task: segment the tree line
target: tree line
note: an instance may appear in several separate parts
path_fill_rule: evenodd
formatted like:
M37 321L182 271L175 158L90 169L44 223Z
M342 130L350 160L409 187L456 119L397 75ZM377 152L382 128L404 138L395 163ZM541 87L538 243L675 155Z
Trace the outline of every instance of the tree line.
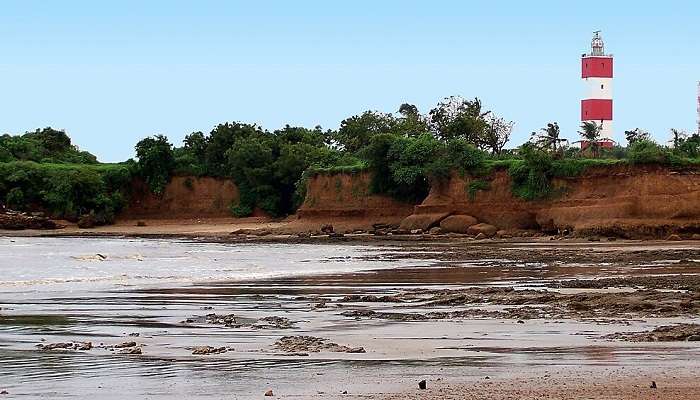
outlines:
M312 174L369 170L372 174L372 191L415 203L425 198L432 184L448 179L454 173L469 174L486 180L493 168L507 168L513 182L513 193L526 199L540 199L552 195L550 182L553 177L577 175L591 165L618 163L655 163L677 165L699 164L700 136L672 129L672 142L665 146L653 142L649 133L640 129L626 131L627 146L616 145L611 148L599 147L600 125L585 122L578 133L586 146L577 145L563 138L558 124L554 121L531 135L530 140L518 147L507 149L514 123L484 108L480 100L453 96L444 99L424 114L413 104L402 103L395 113L368 111L344 119L336 130L287 126L271 131L254 124L231 122L219 124L208 133L194 132L186 135L181 145L175 146L163 134L147 137L135 144L136 159L117 164L99 164L95 156L74 146L65 132L44 128L18 136L0 135L0 202L17 209L43 208L58 217L76 218L85 214L95 214L100 221L109 222L125 206L132 178L143 179L155 194L161 194L173 175L208 176L233 179L240 191L240 201L230 206L233 216L248 216L258 209L272 216L284 216L294 212L304 199L306 181ZM484 190L488 182L480 181L473 189Z

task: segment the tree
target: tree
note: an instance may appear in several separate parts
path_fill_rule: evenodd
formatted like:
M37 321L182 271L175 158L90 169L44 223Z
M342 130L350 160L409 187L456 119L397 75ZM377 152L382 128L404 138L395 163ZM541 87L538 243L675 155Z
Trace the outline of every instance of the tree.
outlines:
M511 121L506 121L504 118L498 117L493 114L490 114L485 117L486 125L479 141L481 148L491 151L492 154L496 155L500 155L505 145L509 140L513 129L514 123Z
M582 123L581 127L581 131L578 132L586 149L590 149L593 157L597 157L599 153L600 145L599 141L600 139L600 134L602 130L602 126L593 121L587 121Z
M676 148L680 147L683 142L684 142L688 134L684 132L684 131L673 128L671 128L671 140L674 148Z
M351 153L355 153L369 144L373 136L384 134L393 133L397 123L396 119L392 115L373 111L366 111L360 115L353 116L342 121L339 129L336 135L336 140L343 150Z
M560 128L557 122L548 123L546 127L539 129L541 133L533 132L531 135L531 139L536 146L540 149L546 149L553 153L558 153L560 149L564 149L565 143L569 141L564 138L560 138Z
M430 129L432 130L435 136L444 141L446 141L457 138L462 138L475 145L479 146L481 138L487 124L485 117L490 113L482 110L482 102L477 97L473 100L467 100L458 96L452 96L445 99L429 112Z
M628 130L624 132L627 141L629 145L633 144L633 143L645 140L650 140L650 133L639 128L635 128L634 130Z
M256 125L236 122L232 123L226 123L217 125L210 133L207 143L205 155L205 167L207 173L213 176L227 176L228 170L227 166L228 160L225 153L238 141L247 139L251 137L260 135L264 133L262 129Z
M172 146L164 135L157 135L143 139L136 144L135 149L138 160L137 167L139 173L144 179L153 193L158 194L162 194L169 180L171 173L175 166L175 161Z

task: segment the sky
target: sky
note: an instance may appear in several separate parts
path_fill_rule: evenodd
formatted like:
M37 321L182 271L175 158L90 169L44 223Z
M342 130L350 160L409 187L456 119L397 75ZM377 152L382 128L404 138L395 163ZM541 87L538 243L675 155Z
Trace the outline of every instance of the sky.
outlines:
M0 133L17 134L47 126L66 130L80 148L95 153L102 162L122 161L134 156L134 144L146 135L165 134L178 146L185 135L193 131L209 132L216 124L228 121L251 122L273 131L287 124L335 129L344 118L369 110L396 112L400 104L408 101L427 113L440 99L452 95L481 98L486 108L516 124L510 148L520 144L549 121L559 122L563 136L576 140L584 87L580 77L580 55L589 50L593 30L601 30L608 52L615 55L614 112L616 140L624 142L623 130L639 127L648 130L660 143L669 140L669 128L696 130L696 93L700 72L700 2L694 1L483 1L354 0L350 1L176 1L59 1L3 0L0 9Z

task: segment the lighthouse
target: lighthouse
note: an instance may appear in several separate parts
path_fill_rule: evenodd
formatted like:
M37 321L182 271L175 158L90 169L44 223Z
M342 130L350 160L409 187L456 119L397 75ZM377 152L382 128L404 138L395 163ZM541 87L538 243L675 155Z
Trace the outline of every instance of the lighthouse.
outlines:
M591 44L591 52L582 56L582 76L585 86L585 94L581 104L581 122L595 122L601 128L599 146L608 148L613 146L613 130L612 126L613 118L612 84L613 76L613 56L605 53L604 43L599 31L595 31Z

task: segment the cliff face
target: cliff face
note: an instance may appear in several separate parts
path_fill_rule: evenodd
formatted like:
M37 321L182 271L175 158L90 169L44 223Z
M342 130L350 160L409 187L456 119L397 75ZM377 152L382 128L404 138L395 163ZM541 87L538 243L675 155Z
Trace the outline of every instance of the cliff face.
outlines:
M161 196L157 196L151 193L143 182L134 182L129 206L120 217L125 218L180 219L208 217L231 217L229 207L232 202L239 200L239 190L231 180L207 177L177 177L172 178Z
M700 172L696 170L676 171L660 167L614 166L616 167L593 168L577 178L555 179L552 185L562 193L548 201L525 201L515 197L511 192L511 181L507 171L497 171L491 177L488 189L478 191L470 197L469 185L473 178L454 176L445 184L433 187L429 195L422 204L416 207L416 214L445 212L470 215L503 229L514 228L541 228L546 230L571 229L580 232L623 234L631 237L659 235L674 231L700 232Z
M352 174L318 175L309 179L307 186L307 192L304 202L298 211L298 216L303 219L314 218L382 218L387 221L399 220L413 212L414 205L398 201L387 196L371 194L370 189L371 173L367 172Z

